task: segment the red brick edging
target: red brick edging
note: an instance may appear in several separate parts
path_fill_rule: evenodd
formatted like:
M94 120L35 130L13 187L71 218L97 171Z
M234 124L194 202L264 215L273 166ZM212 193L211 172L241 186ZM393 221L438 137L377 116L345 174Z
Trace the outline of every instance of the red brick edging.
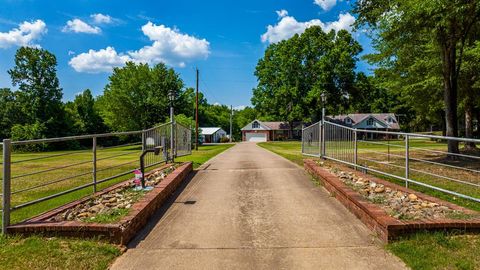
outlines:
M367 200L361 195L342 182L339 178L320 166L314 160L308 159L304 159L304 166L307 171L316 176L323 182L325 188L351 212L361 220L366 225L371 229L378 234L379 238L386 242L393 240L402 235L424 230L450 230L457 229L465 231L480 231L480 218L464 219L427 219L408 221L398 220L388 215L383 209ZM425 194L418 192L412 190L358 171L339 165L343 171L350 172L354 172L357 176L368 179L396 190L403 192L415 194L420 199L440 204L448 207L452 209L461 211L467 214L479 214L476 212Z
M21 234L25 235L34 234L56 235L80 237L101 237L106 239L113 243L122 244L127 244L144 225L156 210L160 208L163 204L192 170L192 163L188 162L179 166L149 192L137 202L133 204L127 216L123 217L118 223L112 224L88 223L77 221L64 221L60 222L52 221L48 221L48 219L66 210L84 202L90 199L93 195L81 199L62 206L18 224L12 225L7 228L7 232L13 234ZM107 193L122 186L129 184L130 179L105 189L95 194L97 196ZM159 170L166 168L169 164L151 171L147 175Z

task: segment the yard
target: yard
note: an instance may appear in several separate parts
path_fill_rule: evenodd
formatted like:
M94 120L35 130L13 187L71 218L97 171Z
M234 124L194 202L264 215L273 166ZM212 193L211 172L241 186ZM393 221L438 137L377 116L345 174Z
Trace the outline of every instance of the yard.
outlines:
M106 269L113 259L121 254L120 247L102 242L94 239L90 240L59 238L46 238L38 236L28 237L8 236L10 237L0 237L0 269L88 269ZM92 193L92 188L90 187L66 195L12 212L12 221L18 221L30 217ZM68 159L61 155L67 152L47 153L51 155L56 154L60 156L51 158L47 162L24 162L30 166L25 168L25 172L18 169L11 174L18 175L31 171L44 170L49 168L66 166L70 164L85 161L91 158L91 152L80 151L77 153L70 155ZM114 175L129 169L131 165L138 162L139 149L137 145L106 150L101 156L117 156L108 163L101 166L110 167L118 165L110 175ZM220 144L222 145L200 146L198 151L193 150L192 155L177 158L176 162L192 161L195 169L214 156L233 146L232 144ZM21 201L32 200L48 194L68 189L83 183L82 181L91 181L91 174L89 173L85 178L76 182L63 181L55 185L54 190L47 190L22 197ZM90 171L90 167L69 167L69 170L56 173L54 177L64 177L62 172L74 175L86 171ZM30 160L42 154L36 153L34 154L16 154L12 160ZM131 177L130 174L99 185L99 189L109 186ZM27 184L41 183L46 178L38 177L24 177L33 183L26 183ZM24 183L20 182L15 183L15 187L22 186ZM20 203L19 199L15 198L15 203Z
M390 244L386 245L386 248L399 257L409 266L413 269L480 269L480 261L477 252L480 248L480 235L458 235L454 233L439 233L421 233L415 234ZM301 153L301 142L269 142L267 143L259 143L258 145L290 160L300 166L303 166L303 157ZM480 210L479 203L463 200L424 188L413 185L409 187L430 195L436 196L471 209ZM389 150L382 146L376 145L362 144L359 148L359 155L368 158L381 158L382 154L372 153L372 150L384 153ZM435 150L440 150L445 149L445 144L422 140L417 140L410 146ZM400 153L402 150L396 148L392 146L391 153ZM450 187L459 189L461 185L455 183ZM401 185L403 185L403 182L391 179L387 179ZM471 189L472 194L479 194L477 189ZM399 145L400 141L391 143ZM426 179L430 181L435 181L435 179ZM473 178L478 181L479 178ZM426 168L431 170L434 168Z

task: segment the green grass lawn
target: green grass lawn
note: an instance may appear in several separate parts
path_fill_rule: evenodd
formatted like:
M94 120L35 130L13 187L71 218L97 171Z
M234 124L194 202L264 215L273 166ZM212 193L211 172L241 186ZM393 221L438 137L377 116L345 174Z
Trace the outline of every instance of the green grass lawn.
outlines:
M435 233L428 233L424 232L415 234L386 245L386 248L404 261L407 265L413 269L420 269L424 270L437 269L480 269L480 257L478 253L480 250L480 235L465 235L439 232ZM268 142L257 144L260 146L284 157L303 167L303 157L301 153L301 146L300 142ZM462 200L428 189L411 185L411 187L425 193L442 198L469 208L476 210L480 210L480 204L470 201ZM438 146L435 142L423 141L416 141L413 147L418 147L434 149L443 149L444 145L439 143ZM364 144L365 154L371 149L381 150L385 149L375 145L370 148ZM388 179L401 185L404 182Z
M410 159L410 178L428 184L475 197L480 199L480 189L469 185L430 175L432 173L447 177L475 183L480 183L480 174L463 170L446 167L435 164L431 164ZM403 157L405 149L403 148L391 146L389 150L387 146L382 145L365 143L358 143L358 163L364 166L386 172L400 177L404 177L405 171L405 158ZM426 149L436 151L446 151L446 144L427 140L417 139L413 139L410 144L411 148L410 153L413 158L429 160L445 164L445 160L442 160L442 154L435 152L428 152L420 149ZM275 142L259 143L259 146L263 147L288 159L303 167L303 158L308 156L302 156L301 151L301 143L297 141L289 142ZM465 199L411 183L410 188L474 210L480 211L480 203ZM342 142L334 142L330 144L330 151L327 144L327 155L335 157L342 160L348 160L353 163L353 145L349 151L343 151L336 152L332 150L332 144L342 144ZM467 168L480 170L480 161L467 163L459 163L449 164ZM400 185L405 185L404 181L395 178L391 178L381 175L376 175L380 177ZM393 140L389 142L393 145L402 145L403 141ZM388 151L395 156L387 158Z
M99 241L89 240L57 238L58 237L48 238L36 236L28 237L22 237L14 236L12 237L0 237L0 269L10 270L19 269L37 269L41 270L46 269L107 269L110 264L115 258L121 254L120 247Z
M286 142L266 142L258 143L258 145L290 160L298 165L303 167L303 160L304 156L301 153L301 143L296 141L290 141Z
M120 247L97 240L93 239L75 239L58 237L48 238L37 236L26 237L14 236L4 237L0 236L0 269L107 269L109 265L115 258L121 254ZM87 188L82 190L22 209L13 213L12 217L14 221L20 220L48 210L84 196L91 194L91 188ZM198 151L192 151L192 155L181 157L176 159L177 162L193 161L195 169L214 156L233 146L232 144L221 145L200 146ZM108 186L126 179L129 175L99 185L99 190ZM56 161L48 164L56 163L56 166L72 161L72 159L67 159L60 157ZM138 153L133 153L128 157L138 159ZM21 154L23 159L32 158L25 154ZM119 165L125 162L117 161ZM34 156L39 154L31 154Z

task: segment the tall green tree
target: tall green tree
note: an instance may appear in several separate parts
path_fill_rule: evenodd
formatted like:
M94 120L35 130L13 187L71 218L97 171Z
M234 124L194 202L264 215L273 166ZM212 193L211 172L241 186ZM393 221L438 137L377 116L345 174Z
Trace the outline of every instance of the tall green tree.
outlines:
M99 97L99 107L105 122L112 130L117 131L135 130L144 129L165 121L168 117L169 100L168 95L169 91L173 90L177 96L181 96L181 90L183 87L183 83L178 74L172 69L167 67L163 64L158 64L152 67L147 64L136 64L132 62L128 62L123 68L114 68L113 73L109 78L109 82L105 88L103 96Z
M473 40L465 50L462 68L459 77L459 93L461 101L459 107L463 110L465 118L465 137L469 138L473 138L473 127L474 113L476 110L480 110L480 70L478 65L480 62L480 40ZM467 143L464 145L468 148L474 148L476 147L474 143ZM478 122L480 119L476 118Z
M80 94L76 95L74 100L66 103L65 107L67 112L71 115L73 122L74 129L76 134L89 134L102 133L106 131L107 129L102 119L98 110L97 106L95 106L95 100L90 90L86 89Z
M312 26L300 35L296 35L289 39L270 45L266 50L264 56L257 64L255 74L258 80L258 85L253 91L252 103L261 115L271 116L279 120L287 121L291 123L298 120L310 121L319 120L321 116L321 104L320 93L325 92L328 97L328 109L330 113L346 112L349 108L349 94L354 88L356 75L355 71L357 56L362 49L358 42L354 40L350 33L344 30L338 32L332 31L326 34L319 26Z
M432 40L435 47L436 55L441 61L441 66L446 126L446 136L458 136L458 119L457 115L458 95L458 79L462 64L462 59L466 41L473 27L479 22L480 4L477 0L429 0L425 1L407 0L378 0L376 1L356 1L355 11L358 15L357 25L362 26L368 26L373 30L376 47L383 49L384 61L394 61L398 50L408 46L424 44L425 39ZM448 150L455 153L459 151L457 141L449 141Z
M18 103L17 95L8 88L1 88L0 91L0 138L2 139L11 137L11 130L12 126L16 124L23 123L24 119L24 116L21 110L19 110L20 106Z
M20 109L25 116L25 120L23 124L31 124L40 123L45 126L44 135L49 137L62 135L64 130L64 118L62 98L62 90L59 85L59 81L56 74L57 61L55 56L46 50L38 48L28 47L22 47L17 50L15 57L15 66L8 71L11 77L13 86L18 86L18 101L20 105Z

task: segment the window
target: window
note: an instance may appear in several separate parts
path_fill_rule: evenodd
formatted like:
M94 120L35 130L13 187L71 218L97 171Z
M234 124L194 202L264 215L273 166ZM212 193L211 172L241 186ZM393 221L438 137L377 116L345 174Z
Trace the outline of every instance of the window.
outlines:
M253 129L260 128L260 124L256 121L255 120L252 124L252 127Z
M393 117L389 116L386 121L387 121L388 124L396 123L396 121Z
M373 118L369 118L367 121L367 125L369 126L373 126L374 124L374 119Z
M352 120L351 119L347 117L347 118L344 119L345 123L347 124L351 124L352 122Z

